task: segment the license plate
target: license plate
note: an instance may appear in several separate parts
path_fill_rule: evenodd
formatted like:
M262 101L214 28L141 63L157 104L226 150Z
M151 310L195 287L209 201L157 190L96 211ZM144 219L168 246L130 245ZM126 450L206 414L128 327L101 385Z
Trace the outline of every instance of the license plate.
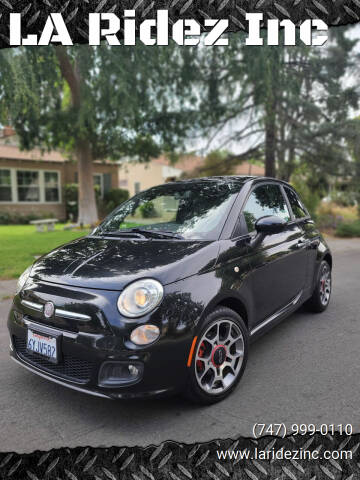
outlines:
M34 353L41 355L45 357L50 361L57 362L57 341L56 337L53 337L46 334L28 330L27 341L27 350Z

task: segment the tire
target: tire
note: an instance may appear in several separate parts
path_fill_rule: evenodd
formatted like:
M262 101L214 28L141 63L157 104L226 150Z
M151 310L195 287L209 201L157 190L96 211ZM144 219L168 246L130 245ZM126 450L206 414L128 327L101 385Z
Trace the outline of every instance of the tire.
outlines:
M243 374L246 366L248 355L248 331L241 317L228 307L219 307L206 316L198 335L189 369L189 376L185 396L194 403L209 405L223 400L235 389Z
M320 313L326 310L329 304L331 296L332 281L331 274L331 268L329 264L326 260L323 260L320 265L317 276L315 288L311 298L305 303L305 305L309 311L316 313Z

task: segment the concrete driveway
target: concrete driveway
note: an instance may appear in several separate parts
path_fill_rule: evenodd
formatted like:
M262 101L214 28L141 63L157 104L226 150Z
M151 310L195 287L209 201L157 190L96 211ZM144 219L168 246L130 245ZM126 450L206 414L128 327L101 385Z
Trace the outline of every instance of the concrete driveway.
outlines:
M331 304L326 312L320 315L312 315L302 309L252 345L248 366L239 388L227 399L221 403L210 407L196 407L179 398L117 402L100 399L72 391L47 381L23 369L9 359L6 318L11 302L7 297L14 287L14 282L0 282L0 313L2 320L0 330L0 451L30 452L36 449L44 450L64 446L83 446L142 445L157 444L170 439L187 443L239 436L251 436L253 423L285 422L289 426L293 423L338 424L352 423L355 432L360 432L360 412L358 402L360 390L360 240L330 240L334 255L334 290Z

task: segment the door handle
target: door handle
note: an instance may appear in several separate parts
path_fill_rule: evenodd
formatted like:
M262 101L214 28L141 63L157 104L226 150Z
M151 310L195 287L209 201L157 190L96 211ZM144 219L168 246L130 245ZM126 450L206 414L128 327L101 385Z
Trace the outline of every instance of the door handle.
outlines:
M301 249L299 248L307 247L309 244L310 243L306 240L299 240L296 245L296 248Z

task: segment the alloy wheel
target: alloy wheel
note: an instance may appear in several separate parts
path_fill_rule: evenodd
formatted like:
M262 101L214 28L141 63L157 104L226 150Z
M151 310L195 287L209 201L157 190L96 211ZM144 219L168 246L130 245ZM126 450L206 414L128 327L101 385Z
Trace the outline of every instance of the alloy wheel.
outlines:
M208 394L218 394L222 393L231 387L240 372L244 356L244 339L241 330L237 324L231 320L223 319L212 324L205 332L199 341L194 363L196 380L201 389Z
M325 306L329 303L331 292L331 275L330 268L326 265L324 265L321 271L320 280L320 300L323 306Z

